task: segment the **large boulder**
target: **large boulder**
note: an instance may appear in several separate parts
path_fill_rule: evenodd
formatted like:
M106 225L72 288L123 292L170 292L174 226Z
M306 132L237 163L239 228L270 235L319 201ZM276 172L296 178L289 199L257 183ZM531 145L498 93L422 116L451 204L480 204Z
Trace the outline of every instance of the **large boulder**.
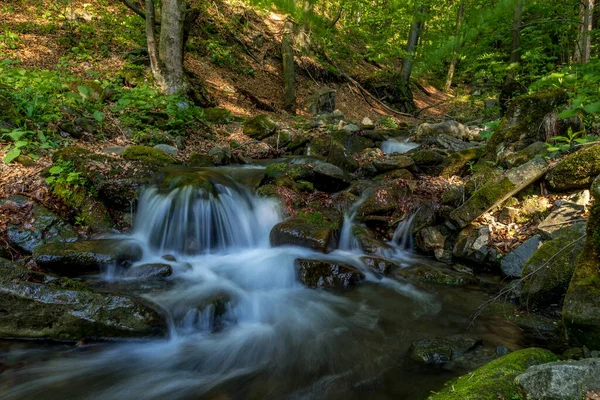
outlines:
M143 254L141 246L133 240L111 239L99 239L66 243L49 243L36 248L33 255L36 264L45 270L66 276L75 276L100 273L103 267L110 265L127 266L141 259Z
M318 190L329 192L336 192L346 188L350 185L350 179L346 173L341 168L329 163L320 163L315 165L313 169L314 174L313 179L314 187Z
M9 223L7 227L7 237L10 245L24 253L31 254L35 248L45 243L70 242L77 240L78 234L66 221L46 208L35 203L22 196L16 196L8 199L0 200L0 209L10 209L14 210L21 209L30 209L27 220L20 221L19 225Z
M308 212L299 212L294 216L274 226L270 233L270 239L271 245L276 246L292 245L310 248L324 253L336 247L340 229L343 221L340 215L331 215L328 213L313 211Z
M145 304L127 296L92 292L84 284L63 278L58 278L28 271L16 266L5 260L0 260L0 338L49 339L78 341L85 338L99 339L116 338L141 338L166 335L167 327L165 320L154 310Z
M243 130L244 134L254 139L261 140L273 135L276 131L277 127L276 123L267 115L258 115L258 116L248 119L244 124Z
M457 121L446 121L434 124L426 123L421 124L417 129L415 136L415 140L420 141L426 141L430 138L434 138L443 134L461 140L472 140L474 137L473 133L466 127Z
M524 372L531 366L557 361L557 357L548 350L536 348L530 348L507 354L479 368L460 377L447 382L441 390L428 398L432 400L491 400L516 398L518 394L518 388L514 381L516 376Z
M477 263L479 265L497 265L497 250L488 246L491 232L488 226L476 227L477 226L470 225L461 231L457 237L455 243L453 250L453 255L460 260L465 260Z
M585 224L581 223L573 226L556 239L544 243L527 262L524 267L522 274L526 278L521 289L520 303L532 309L542 308L551 304L561 304L570 282L578 258L583 248L585 233Z
M522 374L516 377L515 382L528 399L535 400L561 400L588 399L586 392L600 391L600 358L591 358L577 361L559 361L530 367Z
M584 221L583 216L585 209L584 205L571 202L565 202L552 212L538 225L537 230L540 235L546 240L555 239L564 233L563 232L575 224Z
M453 153L440 164L439 171L440 176L447 178L454 176L462 176L468 172L469 172L469 166L473 164L480 156L481 152L480 148L470 148L459 151Z
M353 158L346 151L342 143L341 143L330 136L320 136L312 139L308 146L307 155L322 157L325 161L334 165L348 172L354 172L358 167L358 162Z
M354 285L364 279L364 275L355 267L342 263L330 261L300 259L296 259L295 264L299 278L307 287L318 288L346 288Z
M376 188L368 195L366 199L359 208L357 212L357 218L360 220L367 221L372 216L383 216L388 215L394 211L398 206L402 198L408 195L411 191L409 187L403 183L403 180L393 180L395 181L386 182Z
M594 178L600 174L600 145L588 147L569 155L560 161L555 167L550 170L546 176L548 182L551 189L558 191L563 191L573 189L589 188Z
M395 155L393 156L386 156L381 159L373 161L373 165L374 165L378 172L382 173L391 171L399 169L410 168L415 164L413 160L409 157L400 155Z
M535 158L534 160L508 171L499 178L485 185L473 193L473 195L462 205L450 214L451 219L461 228L465 227L488 210L498 205L507 199L520 191L544 175L548 167L547 162L542 158Z
M557 90L539 91L531 95L522 96L512 100L504 117L486 146L486 158L492 160L501 160L508 154L522 150L535 142L545 142L547 138L556 133L550 129L563 122L556 119L556 111L567 104L569 100L568 94L562 90Z

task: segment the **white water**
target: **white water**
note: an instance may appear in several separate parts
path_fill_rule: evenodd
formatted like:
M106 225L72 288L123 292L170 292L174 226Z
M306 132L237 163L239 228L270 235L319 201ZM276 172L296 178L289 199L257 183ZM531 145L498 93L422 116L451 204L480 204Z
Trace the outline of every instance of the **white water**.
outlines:
M398 153L405 153L419 146L419 144L406 141L401 141L394 139L390 139L382 142L381 147L382 152L387 154Z
M103 399L182 399L219 398L219 390L235 391L233 398L279 398L284 394L290 398L316 398L303 392L315 390L315 378L359 375L362 379L379 372L369 370L374 359L390 357L390 349L381 345L385 337L378 325L379 313L362 302L357 302L330 292L305 288L297 279L293 263L296 258L334 259L356 265L365 275L367 281L375 282L401 295L407 306L412 304L411 315L432 315L439 311L432 299L409 285L374 274L359 261L360 254L349 238L345 250L325 255L297 247L269 247L269 231L281 218L277 204L271 200L256 197L243 189L216 185L216 192L211 195L186 187L164 194L154 189L147 190L141 197L133 236L144 245L144 259L140 263L159 260L166 252L175 256L173 286L162 291L149 293L146 297L167 312L170 318L170 338L122 344L98 351L52 360L38 368L24 370L24 384L0 388L1 399ZM225 301L225 313L216 319L214 299Z

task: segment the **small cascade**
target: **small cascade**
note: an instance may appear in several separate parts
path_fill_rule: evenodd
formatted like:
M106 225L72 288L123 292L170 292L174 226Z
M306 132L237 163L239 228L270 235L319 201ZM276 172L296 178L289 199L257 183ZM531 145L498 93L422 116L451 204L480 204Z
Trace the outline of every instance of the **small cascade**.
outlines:
M274 201L257 197L243 187L213 183L210 187L201 188L191 185L176 188L165 194L156 188L146 189L140 197L139 207L134 226L134 235L146 242L153 251L162 252L172 252L189 255L207 254L221 251L230 248L268 247L269 231L280 219L278 207Z
M398 153L405 153L412 149L413 149L419 146L417 143L413 143L408 141L408 139L402 141L394 139L390 139L382 142L381 147L382 152L387 154Z
M361 250L360 245L358 241L353 232L353 228L355 224L354 219L355 221L356 214L359 208L366 200L370 192L366 190L359 199L352 206L344 215L344 220L342 225L338 247L341 250L348 251L352 251Z
M416 213L409 217L399 223L391 239L390 244L396 247L400 250L405 251L412 251L414 248L414 241L411 232L411 227L416 214Z

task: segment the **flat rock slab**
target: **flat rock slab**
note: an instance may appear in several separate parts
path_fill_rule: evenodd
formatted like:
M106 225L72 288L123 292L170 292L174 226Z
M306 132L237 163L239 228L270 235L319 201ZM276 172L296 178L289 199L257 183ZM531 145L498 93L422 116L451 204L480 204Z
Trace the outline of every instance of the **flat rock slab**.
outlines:
M537 230L544 240L548 240L555 239L561 235L564 230L576 223L586 221L582 216L586 208L582 205L570 202L566 202L554 211L538 225Z
M523 243L513 251L502 258L501 263L501 269L504 275L512 277L521 277L523 268L528 260L532 257L537 250L542 244L540 235L535 235Z
M600 358L592 358L576 361L562 361L549 363L530 367L526 372L516 377L515 381L520 388L526 393L527 399L536 400L561 400L584 399L586 391L600 391Z

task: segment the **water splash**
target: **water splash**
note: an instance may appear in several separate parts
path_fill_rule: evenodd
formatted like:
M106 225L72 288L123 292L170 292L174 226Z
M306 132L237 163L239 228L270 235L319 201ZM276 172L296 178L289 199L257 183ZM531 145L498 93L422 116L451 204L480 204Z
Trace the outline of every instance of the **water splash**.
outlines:
M414 251L414 242L413 237L411 231L412 224L417 213L414 213L399 223L391 239L390 244L403 251Z
M353 232L355 224L355 218L359 208L367 199L370 193L367 189L361 196L350 208L344 215L343 223L340 234L340 238L338 246L338 249L348 251L359 251L361 250L359 242Z
M405 153L415 148L419 147L419 144L410 142L409 143L407 138L405 141L401 141L394 139L390 139L382 142L381 145L381 149L384 153L388 154L397 153L401 153L399 154Z

